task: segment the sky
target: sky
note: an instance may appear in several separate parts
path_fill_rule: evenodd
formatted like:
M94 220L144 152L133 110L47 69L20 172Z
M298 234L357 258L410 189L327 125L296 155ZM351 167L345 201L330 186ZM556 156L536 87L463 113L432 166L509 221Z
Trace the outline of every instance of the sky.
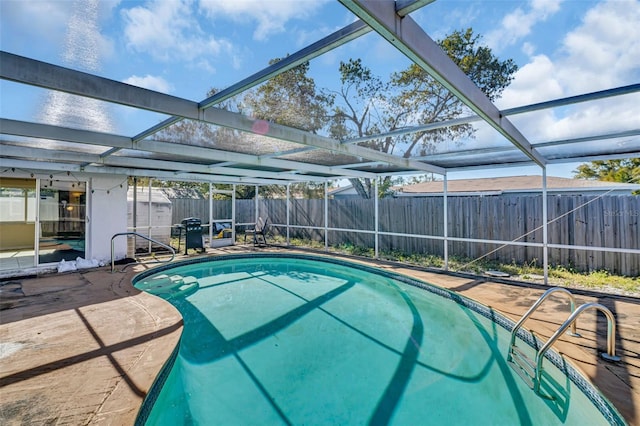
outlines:
M0 48L4 51L100 75L111 79L197 101L205 99L210 88L222 89L266 67L269 60L292 53L352 22L356 18L345 8L334 0L226 0L150 0L146 1L92 0L0 0ZM453 31L471 27L500 59L512 58L519 68L512 83L495 104L501 109L638 83L640 73L640 0L438 0L411 15L434 40L441 39ZM619 130L637 129L640 122L640 95L634 95L515 116L511 119L532 143ZM70 105L43 90L0 80L0 106L2 117L30 121L50 121L61 104L79 111L93 111L90 118L91 127L131 137L166 118L159 114L135 111L128 107L100 104ZM374 32L311 61L310 73L319 87L336 88L339 62L359 57L376 74L384 78L408 65L409 61ZM475 143L478 147L495 139L494 131L487 126L479 126ZM538 167L517 170L474 172L474 175L540 174ZM549 166L548 174L570 177L576 164ZM605 143L640 143L637 139ZM450 177L468 177L453 172Z

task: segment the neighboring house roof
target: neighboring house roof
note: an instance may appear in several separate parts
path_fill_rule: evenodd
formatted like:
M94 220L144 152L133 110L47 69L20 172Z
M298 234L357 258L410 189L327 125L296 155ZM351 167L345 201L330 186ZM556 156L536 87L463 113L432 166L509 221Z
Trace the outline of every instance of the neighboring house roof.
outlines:
M542 188L542 176L514 176L510 177L484 178L453 180L447 180L447 193L458 195L465 193L473 194L478 193L495 195L508 192L539 192ZM621 191L630 193L640 189L640 185L632 184L576 179L547 176L547 190L554 192L596 191L600 192L614 190L617 194ZM443 181L431 181L394 188L399 195L442 194L444 186Z

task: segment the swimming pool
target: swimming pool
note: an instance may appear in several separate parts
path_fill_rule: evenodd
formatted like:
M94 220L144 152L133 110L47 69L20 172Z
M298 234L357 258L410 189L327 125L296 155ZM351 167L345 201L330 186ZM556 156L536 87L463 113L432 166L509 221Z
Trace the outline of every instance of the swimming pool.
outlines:
M136 276L134 286L167 299L179 309L185 321L180 346L155 383L140 412L137 423L150 425L211 424L520 424L625 424L617 412L586 380L551 350L545 364L545 391L555 399L541 398L505 363L512 322L492 310L456 294L410 278L348 262L301 255L250 254L199 259L157 268Z

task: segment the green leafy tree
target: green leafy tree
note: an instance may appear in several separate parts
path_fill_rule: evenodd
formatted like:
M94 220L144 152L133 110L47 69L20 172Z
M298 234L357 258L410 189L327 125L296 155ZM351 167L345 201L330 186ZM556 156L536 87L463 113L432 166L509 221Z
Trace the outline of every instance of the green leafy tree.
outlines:
M252 117L314 133L318 133L324 126L327 106L329 105L326 96L317 89L315 82L308 74L310 67L308 61L276 76L266 82L255 90L249 92L242 98L242 112ZM307 198L316 198L324 196L324 184L300 182L291 185L291 193L295 196L301 196ZM274 143L281 144L280 148L272 151L300 147L294 144L287 146L281 142L269 141L272 148ZM268 196L282 196L282 190L274 187ZM279 62L281 58L277 58L270 61L270 65Z
M310 63L306 62L272 78L256 89L248 92L244 97L242 102L243 108L242 112L256 118L314 133L323 128L326 104L326 99L316 88L315 80L308 76ZM269 65L279 62L281 58L270 60Z
M640 158L627 158L629 159L605 160L597 160L589 163L581 164L574 172L574 178L581 179L596 180L613 182L634 183L640 183Z
M414 64L401 72L393 73L387 82L375 76L360 60L351 60L340 64L342 88L326 97L334 103L331 116L332 122L329 128L331 136L342 140L351 138L368 136L408 127L453 119L469 112L466 106L420 67ZM449 56L491 100L496 99L513 78L518 66L511 59L501 60L494 56L490 48L481 45L481 38L470 28L464 31L456 31L437 43ZM474 131L472 125L460 125L435 130L418 132L402 136L386 137L365 142L360 145L388 153L402 154L405 158L428 155L442 141L473 137ZM365 179L350 179L351 183L363 198L372 198L372 181ZM391 185L390 178L385 178L380 186L383 191Z
M245 153L255 154L251 145L251 138L255 136L237 130L213 125L204 122L191 120L182 120L157 133L154 138L159 140L195 146L199 146L229 151L237 151L239 147L248 147ZM164 186L170 186L175 189L194 189L208 198L209 182L165 182ZM229 111L242 112L243 107L243 98L233 97L215 106ZM255 185L236 185L236 199L249 199L255 197ZM260 189L260 196L267 198L272 197L276 188L267 186ZM213 182L215 189L224 190L231 190L232 184L222 184ZM207 92L207 97L211 97L217 93L219 89L213 88ZM214 199L226 198L225 194L213 194Z

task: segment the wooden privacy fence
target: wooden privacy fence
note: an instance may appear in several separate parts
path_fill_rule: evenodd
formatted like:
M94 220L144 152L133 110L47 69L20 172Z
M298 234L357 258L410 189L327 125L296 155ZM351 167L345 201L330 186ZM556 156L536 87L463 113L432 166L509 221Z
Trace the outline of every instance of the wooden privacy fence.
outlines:
M548 225L549 261L550 265L561 265L583 271L606 269L613 273L634 276L640 275L640 254L571 249L554 245L567 245L629 249L640 249L640 196L604 196L554 195L548 197ZM480 197L448 197L448 222L449 256L459 256L474 259L489 254L486 259L507 263L542 263L543 253L543 201L542 196L522 195ZM379 200L379 251L395 250L406 253L433 254L443 256L444 210L442 197L408 198L388 198ZM349 244L356 246L375 247L375 205L373 200L345 198L329 200L327 227L339 229L328 232L328 245ZM323 199L292 199L289 213L291 238L309 238L319 241L324 240L325 208ZM208 222L209 200L189 200L173 199L173 223L179 223L184 217L197 216ZM270 224L287 225L286 200L260 199L258 215L269 218ZM236 200L236 223L254 222L255 200ZM213 219L231 217L231 201L213 201ZM540 246L509 245L498 249L503 243L471 242L456 239L494 240L506 242L532 243ZM272 226L273 232L286 235L285 226ZM423 237L405 236L395 234L413 234ZM363 233L354 230L368 231Z

